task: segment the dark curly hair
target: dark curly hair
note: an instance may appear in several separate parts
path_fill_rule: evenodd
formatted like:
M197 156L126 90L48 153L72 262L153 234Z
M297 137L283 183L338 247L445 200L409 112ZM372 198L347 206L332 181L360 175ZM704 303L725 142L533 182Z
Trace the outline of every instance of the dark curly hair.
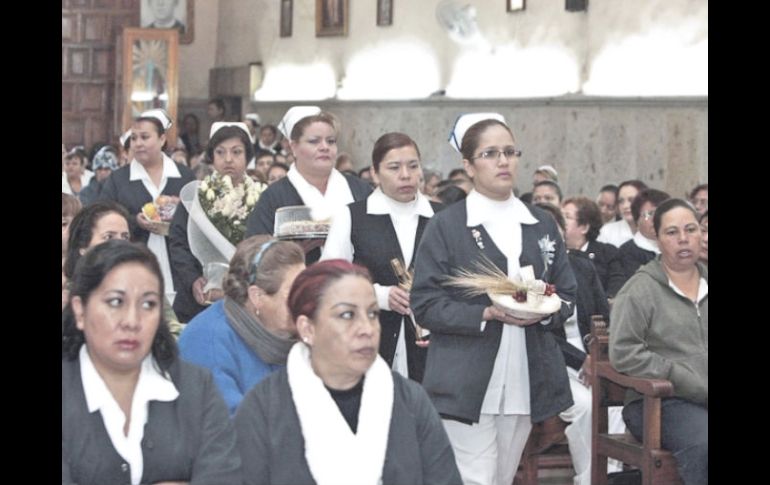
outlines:
M692 213L696 221L698 220L697 214L691 203L682 199L676 198L668 198L657 206L655 213L653 216L653 224L656 235L659 235L662 223L662 218L664 214L674 209L681 208L688 210Z
M668 193L655 189L647 189L640 192L631 204L631 210L634 221L638 222L641 215L641 208L646 202L650 202L657 208L664 201L671 197Z
M224 126L215 132L207 144L205 152L208 162L213 164L214 158L214 151L217 146L223 142L232 138L237 138L243 143L245 152L246 162L248 163L254 156L254 146L251 141L248 134L241 128L234 126Z
M163 276L156 258L145 246L121 240L110 240L91 249L81 258L76 266L70 291L70 300L62 315L62 359L75 360L78 356L80 348L86 341L84 333L77 327L76 320L71 303L73 297L80 297L85 305L94 291L99 287L110 272L122 264L137 263L148 269L159 281L160 295L164 294ZM177 358L178 354L176 343L163 316L164 299L160 300L160 323L152 343L151 352L161 371L166 371Z
M125 219L130 231L129 215L125 208L116 202L108 200L95 202L80 210L75 216L70 224L68 242L67 256L64 268L64 274L70 280L73 276L76 265L81 256L80 251L88 248L93 237L93 232L98 221L108 214L113 213L120 215Z

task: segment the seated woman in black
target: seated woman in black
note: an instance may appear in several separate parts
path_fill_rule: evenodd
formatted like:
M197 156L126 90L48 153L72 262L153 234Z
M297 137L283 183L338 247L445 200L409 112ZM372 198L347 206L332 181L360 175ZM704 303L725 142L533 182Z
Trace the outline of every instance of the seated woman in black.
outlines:
M597 204L586 197L579 196L566 199L562 204L561 211L565 220L565 243L570 250L583 252L593 263L599 276L603 290L607 288L609 283L609 263L615 256L618 250L615 246L597 241L602 225L601 213Z
M163 317L163 280L157 260L147 248L124 241L109 241L89 249L77 264L72 282L70 302L63 315L62 326L62 484L96 485L117 483L154 484L169 482L184 483L241 484L240 459L236 447L235 432L209 372L185 363L178 358L176 344Z
M310 266L297 276L289 294L288 305L301 339L290 350L286 367L265 378L244 397L235 416L238 444L244 464L244 485L458 485L462 483L447 436L438 414L420 385L391 371L377 351L380 332L378 303L367 269L343 260L326 260Z
M631 205L631 211L638 230L630 240L621 245L609 266L609 279L606 291L609 298L613 298L636 271L642 266L652 260L660 253L652 221L658 205L671 197L667 193L654 189L646 189L638 194Z

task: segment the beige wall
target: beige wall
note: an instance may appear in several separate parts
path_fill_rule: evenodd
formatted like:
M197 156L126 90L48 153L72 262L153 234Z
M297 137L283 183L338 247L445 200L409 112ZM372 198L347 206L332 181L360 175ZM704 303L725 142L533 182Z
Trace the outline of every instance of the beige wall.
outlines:
M262 60L258 45L263 41L259 33L264 33L269 18L278 16L279 0L219 0L219 34L216 41L216 67L229 67L242 66ZM278 37L277 29L274 35ZM277 19L274 24L278 24Z
M207 100L209 96L209 69L214 67L216 58L219 9L220 0L197 0L195 4L194 20L195 24L194 33L194 40L191 44L180 45L179 54L179 77L180 117L184 108L185 100L190 99Z

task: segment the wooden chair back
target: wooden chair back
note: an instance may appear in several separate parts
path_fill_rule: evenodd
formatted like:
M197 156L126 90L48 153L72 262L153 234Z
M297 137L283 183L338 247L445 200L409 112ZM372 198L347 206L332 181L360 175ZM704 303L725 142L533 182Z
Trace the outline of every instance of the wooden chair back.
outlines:
M676 463L671 453L661 448L661 398L673 396L673 387L670 381L659 379L650 379L627 376L616 371L609 362L609 337L607 325L601 315L592 316L590 349L593 370L592 393L593 418L592 427L592 484L597 485L607 485L607 458L613 458L640 469L642 476L642 485L682 485L676 469ZM628 433L622 434L608 434L608 406L622 406L627 389L633 389L643 395L644 422L645 426L643 439L641 443Z

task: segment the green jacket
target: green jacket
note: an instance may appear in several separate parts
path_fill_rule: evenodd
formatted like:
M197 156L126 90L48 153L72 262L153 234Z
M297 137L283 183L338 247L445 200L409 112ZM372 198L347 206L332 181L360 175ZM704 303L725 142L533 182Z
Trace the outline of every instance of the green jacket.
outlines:
M659 257L639 269L628 281L617 295L612 308L609 353L611 363L620 372L633 376L671 380L674 387L674 396L708 406L708 295L702 298L698 304L676 293L668 284L668 277L663 270ZM640 394L630 390L626 398L626 403L642 398ZM708 281L707 268L698 262L698 269L702 278Z

